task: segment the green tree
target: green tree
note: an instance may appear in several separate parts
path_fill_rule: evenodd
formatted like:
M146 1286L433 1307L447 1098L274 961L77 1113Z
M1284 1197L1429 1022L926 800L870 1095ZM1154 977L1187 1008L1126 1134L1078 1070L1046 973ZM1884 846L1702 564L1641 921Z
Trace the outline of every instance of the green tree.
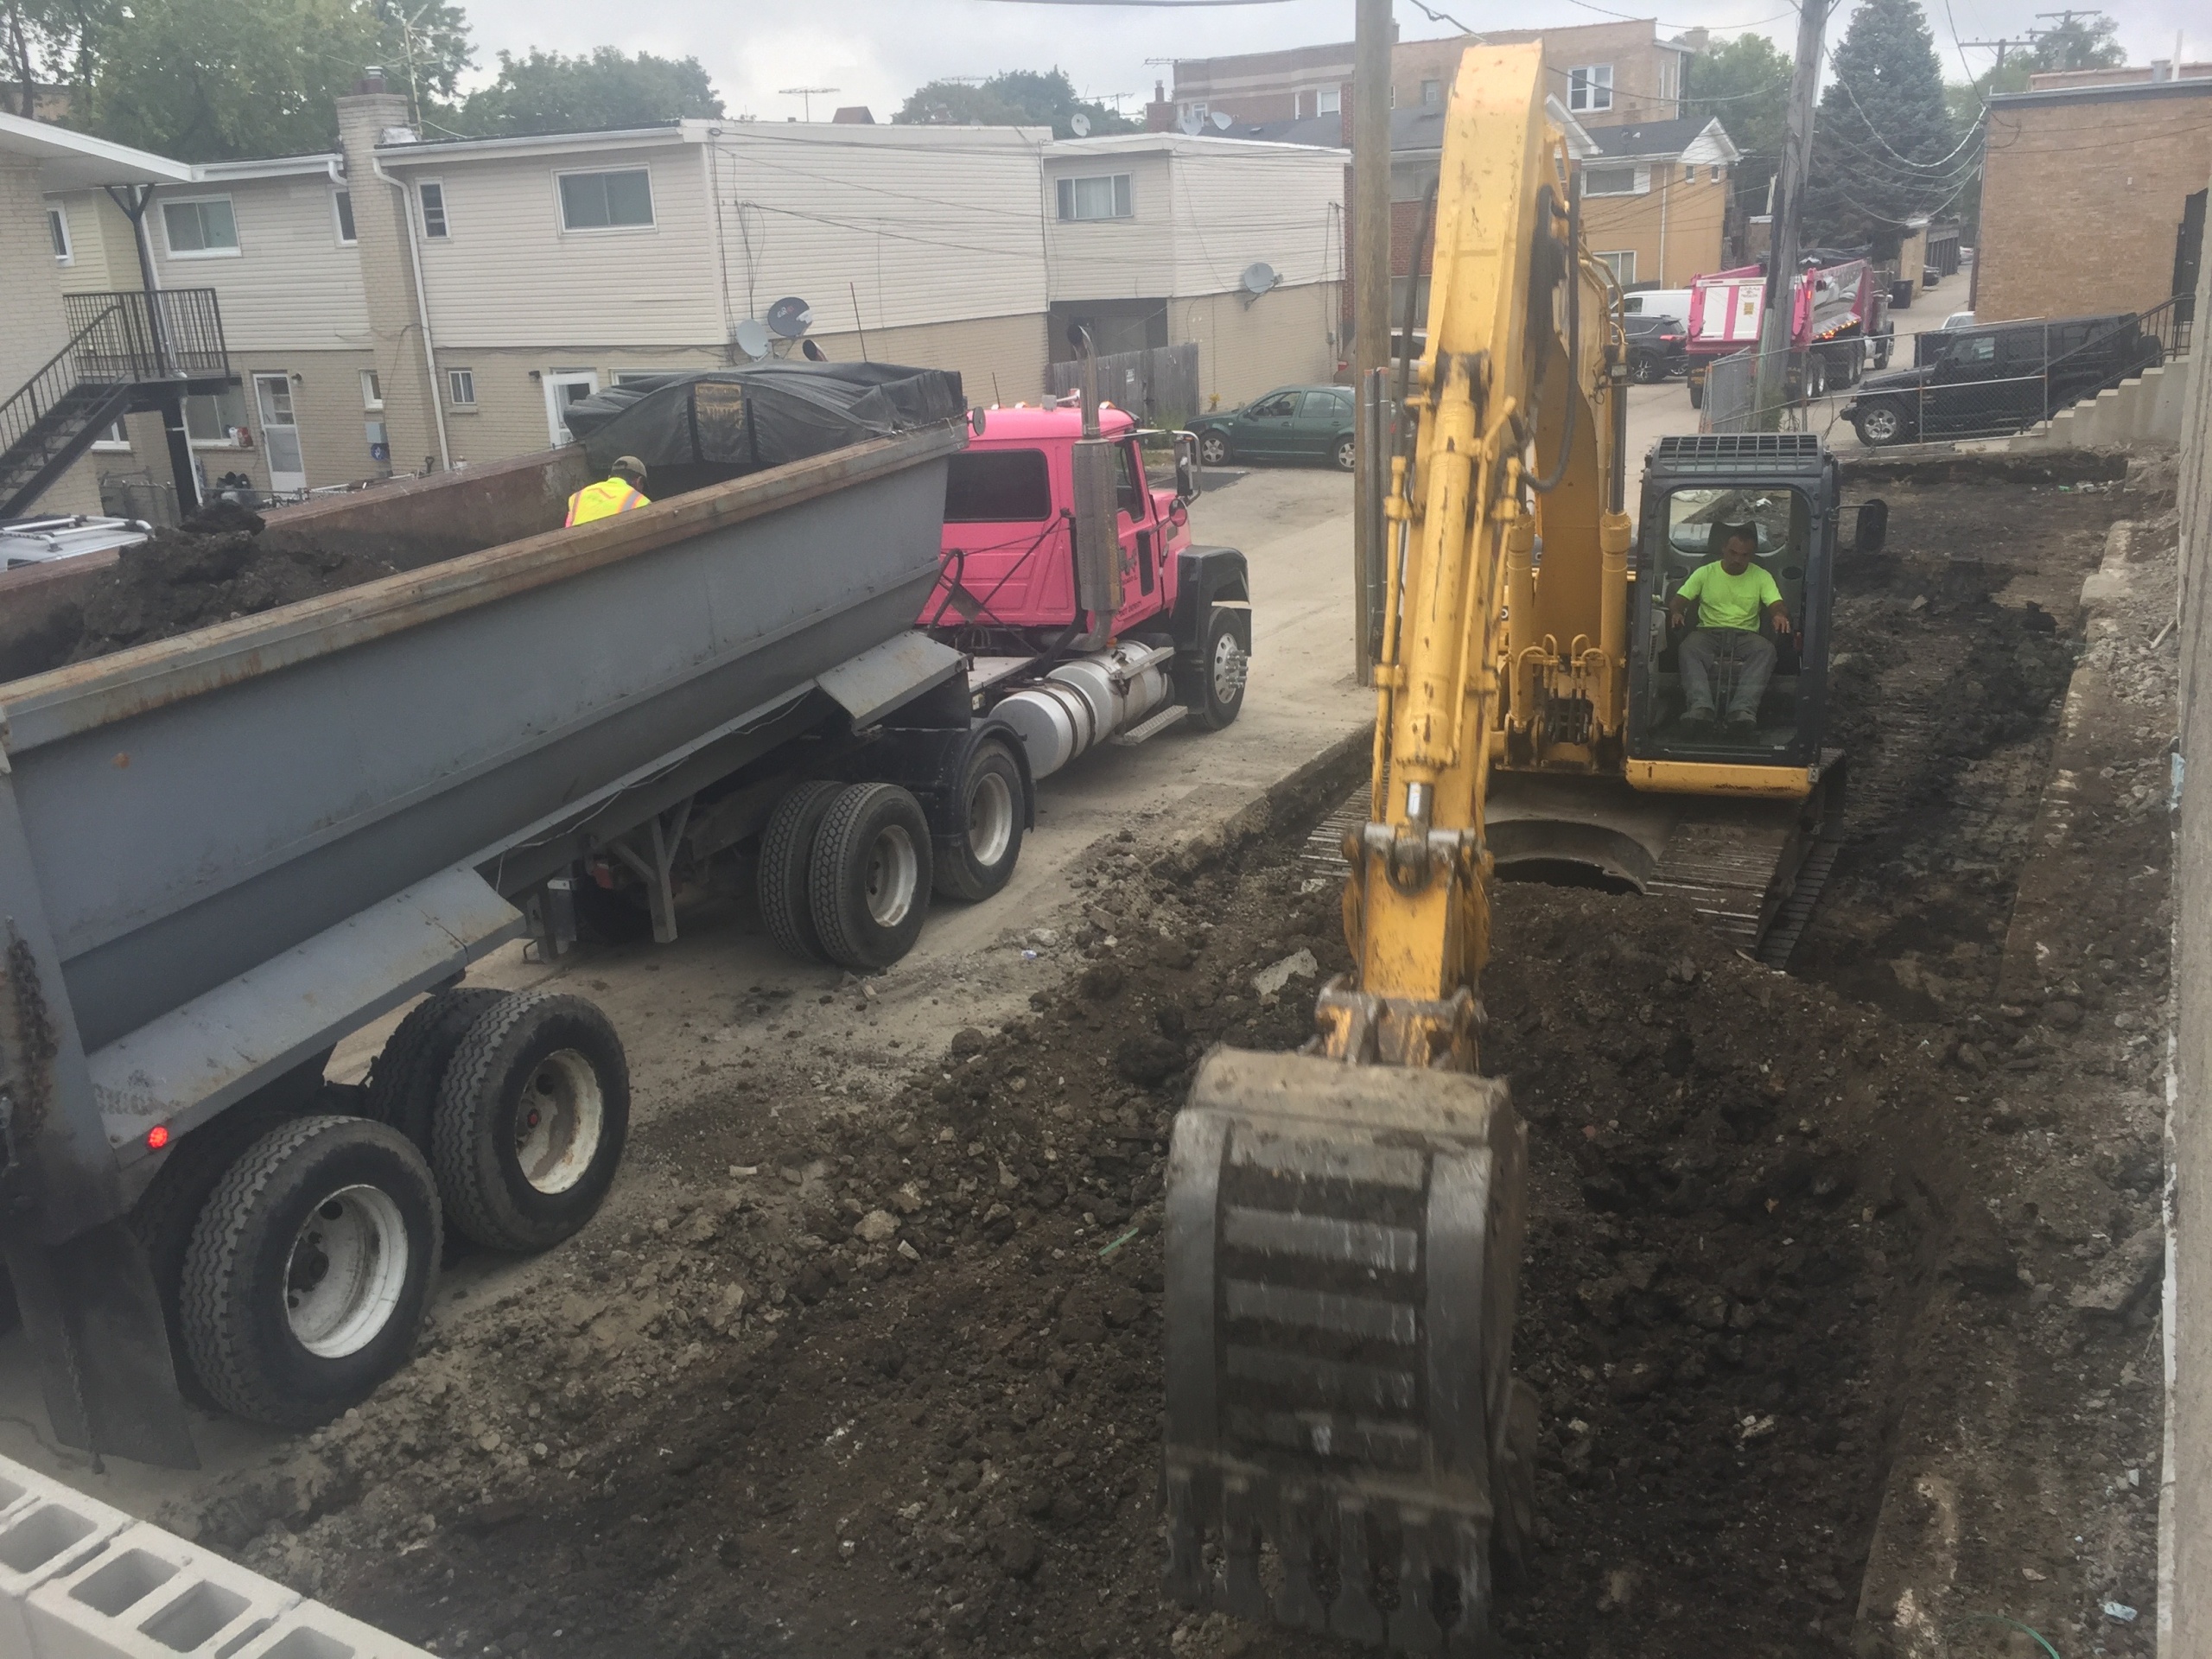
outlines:
M1717 45L1690 60L1688 76L1688 112L1698 119L1718 118L1743 156L1732 175L1732 197L1739 217L1765 213L1769 185L1779 161L1784 130L1791 73L1791 60L1762 34L1748 31L1732 41Z
M2033 70L2042 72L2066 71L2115 67L2126 62L2126 49L2116 41L2116 20L2101 14L2066 14L2058 25L2037 34L2026 63Z
M1072 118L1079 113L1088 118L1091 136L1140 130L1140 124L1094 101L1081 99L1065 73L1057 68L1048 73L1009 70L973 86L963 81L931 81L911 94L892 121L904 124L1001 125L1050 126L1057 138L1073 137Z
M457 7L435 0L401 10L406 0L135 0L67 9L67 24L53 48L71 60L71 122L105 137L183 160L209 162L325 150L335 143L335 103L371 66L382 67L397 86L418 88L424 99L448 94L471 58L465 14Z
M588 54L572 57L531 49L525 58L499 52L499 74L491 85L471 93L456 111L454 125L472 136L596 130L659 125L684 118L716 118L724 115L723 103L696 57L674 60L641 52L633 58L612 47L602 47Z
M104 41L118 9L120 0L0 0L0 111L30 118L41 104L36 89L60 87L66 92L73 117L81 121L89 102L97 44Z
M1873 245L1878 255L1891 250L1909 219L1948 207L1975 175L1980 160L1971 142L1962 149L1953 123L1931 33L1916 0L1866 0L1831 56L1828 81L1817 111L1805 200L1806 245Z

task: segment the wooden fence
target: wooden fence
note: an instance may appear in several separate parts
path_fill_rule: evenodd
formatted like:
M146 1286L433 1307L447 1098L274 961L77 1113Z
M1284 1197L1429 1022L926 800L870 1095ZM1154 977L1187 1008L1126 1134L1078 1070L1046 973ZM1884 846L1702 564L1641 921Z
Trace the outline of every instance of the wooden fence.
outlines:
M1202 410L1199 391L1199 345L1193 341L1163 347L1102 355L1096 360L1097 394L1101 399L1133 412L1148 424L1173 418L1186 421ZM1046 391L1063 397L1080 391L1081 365L1077 360L1053 361L1047 365Z

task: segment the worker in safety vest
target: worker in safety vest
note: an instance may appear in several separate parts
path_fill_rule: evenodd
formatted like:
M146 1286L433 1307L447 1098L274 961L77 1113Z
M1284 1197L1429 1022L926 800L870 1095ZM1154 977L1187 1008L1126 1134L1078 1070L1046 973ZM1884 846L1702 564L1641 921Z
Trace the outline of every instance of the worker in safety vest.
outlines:
M572 527L650 505L640 489L646 478L646 467L637 457L626 455L614 461L608 478L584 487L569 497L566 524Z

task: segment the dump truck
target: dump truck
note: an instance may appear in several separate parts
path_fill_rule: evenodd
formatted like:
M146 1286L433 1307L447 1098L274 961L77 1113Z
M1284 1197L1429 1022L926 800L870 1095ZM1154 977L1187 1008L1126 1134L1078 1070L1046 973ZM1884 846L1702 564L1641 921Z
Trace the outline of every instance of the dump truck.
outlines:
M621 1039L600 1008L556 987L511 994L461 982L472 963L525 935L550 956L572 942L578 887L633 888L658 937L674 938L680 871L734 847L752 855L768 925L787 945L854 968L881 967L910 947L937 887L973 897L1010 875L1032 805L1028 691L1098 741L1139 716L1134 689L1185 688L1207 641L1249 622L1155 607L1134 617L1145 645L1118 628L1114 451L1092 408L1052 480L1076 611L979 691L954 629L917 626L944 580L948 475L990 417L976 410L747 471L591 524L558 528L563 495L594 474L575 448L274 515L264 534L385 551L398 575L0 683L0 1242L57 1439L95 1453L192 1466L186 1393L249 1418L296 1427L326 1421L365 1395L410 1354L448 1228L492 1250L543 1250L581 1228L612 1186L627 1133L631 1086ZM413 1001L359 1086L324 1076L339 1040ZM1184 505L1173 494L1138 504L1147 524Z
M1887 294L1873 268L1864 258L1850 258L1803 270L1796 288L1787 392L1792 401L1821 397L1831 388L1853 385L1869 369L1887 366L1892 351L1894 324L1889 318ZM1702 407L1707 374L1715 360L1736 353L1758 349L1763 325L1766 275L1761 266L1749 265L1695 277L1691 288L1688 383L1693 408Z

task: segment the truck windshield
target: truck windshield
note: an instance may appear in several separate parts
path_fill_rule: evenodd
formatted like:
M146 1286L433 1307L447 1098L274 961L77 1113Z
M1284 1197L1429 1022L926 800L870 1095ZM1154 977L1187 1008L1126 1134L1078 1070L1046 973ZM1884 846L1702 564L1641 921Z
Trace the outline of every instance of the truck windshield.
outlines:
M950 458L944 516L947 523L1038 522L1052 517L1053 510L1046 458L1042 449L963 450Z

